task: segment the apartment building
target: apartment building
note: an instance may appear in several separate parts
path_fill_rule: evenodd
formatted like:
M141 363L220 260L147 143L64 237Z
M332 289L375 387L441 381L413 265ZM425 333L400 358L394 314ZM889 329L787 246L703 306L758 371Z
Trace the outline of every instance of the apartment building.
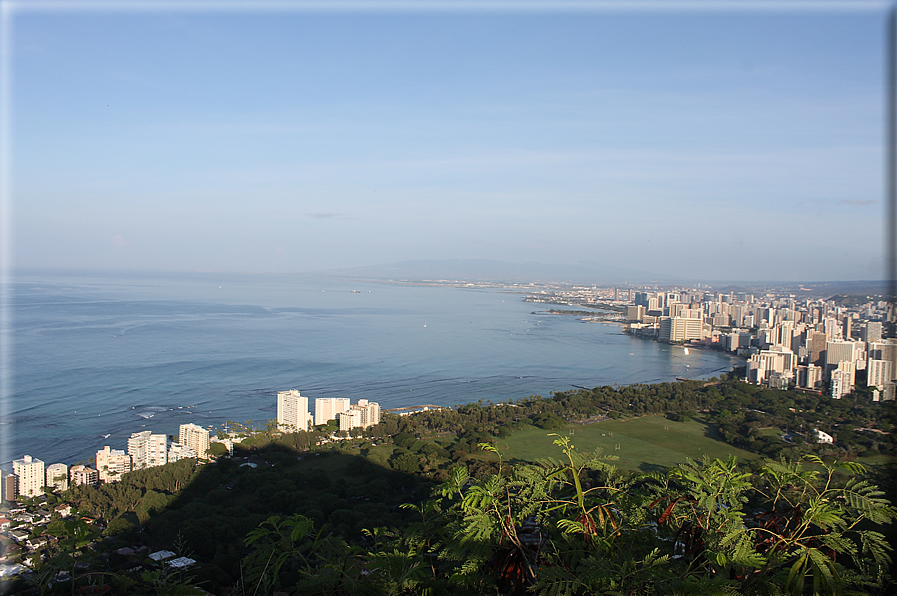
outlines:
M314 425L325 425L329 420L333 420L337 419L337 415L350 409L350 402L349 398L315 398L315 404Z
M69 476L68 467L62 463L56 463L46 467L46 483L45 485L61 492L67 490L68 486L68 480Z
M99 475L97 470L83 465L74 465L70 471L70 480L73 485L96 485L99 481Z
M207 453L210 446L210 440L209 431L196 424L184 424L179 426L179 443L193 450L196 456L203 459L207 459Z
M133 470L150 467L164 465L167 461L167 436L164 434L153 434L149 431L143 431L136 433L132 433L128 441L128 453L131 457Z
M300 395L298 390L293 389L288 391L282 391L277 393L277 420L278 428L285 432L308 431L311 417L308 408L308 399Z
M132 468L131 458L125 451L112 449L108 446L104 446L103 450L98 451L96 455L96 463L99 480L105 483L118 481L124 473L130 472Z
M44 462L29 455L25 455L20 459L13 460L13 472L17 478L17 494L32 497L42 494L42 488L45 484L46 480Z

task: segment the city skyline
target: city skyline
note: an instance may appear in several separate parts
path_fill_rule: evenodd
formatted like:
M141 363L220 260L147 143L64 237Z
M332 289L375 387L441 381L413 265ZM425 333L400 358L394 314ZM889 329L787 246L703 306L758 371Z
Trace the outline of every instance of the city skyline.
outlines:
M709 2L705 10L616 8L605 2L532 10L494 4L492 10L452 10L443 2L336 10L288 2L278 7L175 10L170 4L147 9L13 10L8 74L11 162L11 264L30 267L301 272L377 265L408 260L467 259L569 264L590 261L696 279L882 280L884 273L884 3L808 4L787 11L758 4L734 11Z

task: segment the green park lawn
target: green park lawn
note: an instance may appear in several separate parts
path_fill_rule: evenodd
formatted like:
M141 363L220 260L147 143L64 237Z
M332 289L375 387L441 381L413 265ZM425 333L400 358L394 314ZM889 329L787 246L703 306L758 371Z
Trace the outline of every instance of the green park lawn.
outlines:
M703 421L673 422L660 415L636 418L623 421L608 420L588 425L571 425L555 431L550 431L534 428L516 432L506 439L498 439L497 445L505 461L531 461L542 458L560 459L563 455L560 448L552 443L557 437L549 436L551 432L569 437L572 444L580 451L590 451L600 447L604 455L614 455L620 458L614 464L621 468L640 471L658 471L685 462L686 458L696 459L704 457L723 459L733 454L741 461L756 459L760 456L734 447L718 439L715 428Z

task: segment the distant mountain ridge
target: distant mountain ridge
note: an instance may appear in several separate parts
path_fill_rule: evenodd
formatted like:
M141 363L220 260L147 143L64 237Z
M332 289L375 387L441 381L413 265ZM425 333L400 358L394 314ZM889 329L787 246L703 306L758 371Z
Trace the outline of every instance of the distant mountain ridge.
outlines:
M477 282L505 282L509 283L550 282L583 284L662 283L684 283L683 278L641 270L624 268L593 261L585 261L574 264L549 264L533 262L517 263L485 259L444 259L440 260L407 260L394 263L314 272L316 274L336 275L344 277L413 281L458 280Z

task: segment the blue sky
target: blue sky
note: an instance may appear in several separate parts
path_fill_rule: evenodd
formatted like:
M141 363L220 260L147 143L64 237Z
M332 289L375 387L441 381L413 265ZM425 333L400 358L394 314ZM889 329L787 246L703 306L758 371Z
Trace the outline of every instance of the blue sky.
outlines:
M13 23L11 90L14 262L20 266L290 272L370 265L410 259L485 258L517 262L568 263L589 260L695 278L810 280L875 279L882 277L884 135L884 11L579 11L575 12L459 11L102 12L17 11Z

